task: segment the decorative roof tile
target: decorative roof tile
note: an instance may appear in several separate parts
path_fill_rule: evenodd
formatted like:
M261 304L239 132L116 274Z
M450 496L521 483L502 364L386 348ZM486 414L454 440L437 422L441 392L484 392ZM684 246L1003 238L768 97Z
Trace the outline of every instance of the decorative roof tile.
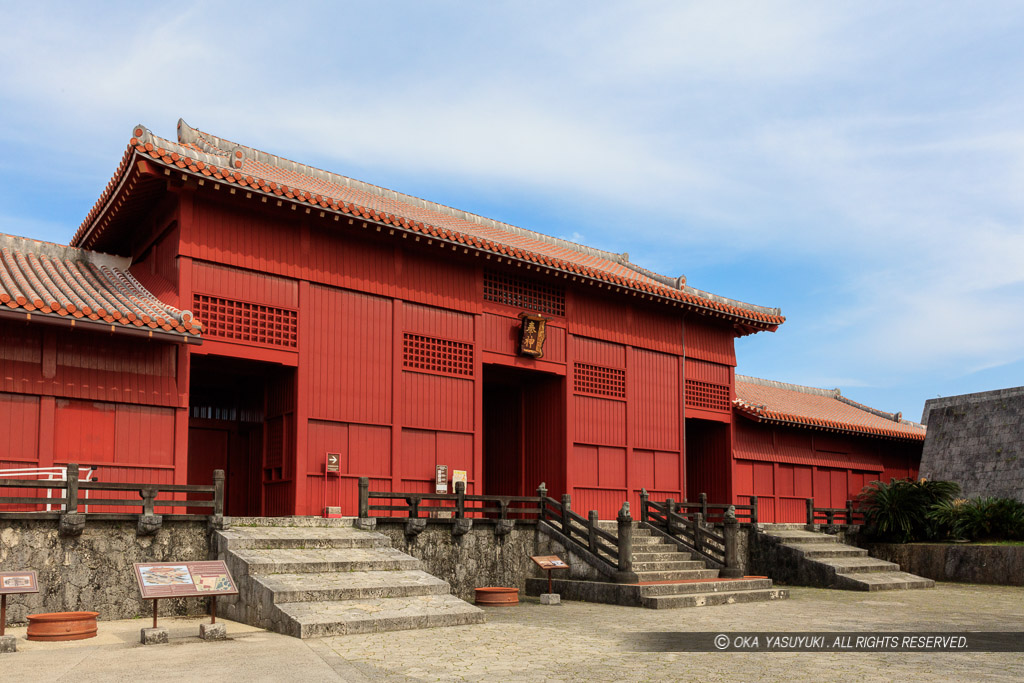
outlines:
M175 334L199 337L203 326L187 311L181 311L160 301L140 284L129 272L130 259L76 248L7 235L0 234L0 309L14 309L55 318L65 317L126 327L145 328Z
M486 218L304 165L204 133L179 120L177 142L160 138L141 125L134 128L127 153L110 183L73 238L72 244L86 247L95 231L104 229L102 221L136 156L199 177L204 177L333 212L389 225L442 240L538 264L554 270L600 280L622 288L642 292L683 305L704 314L732 319L742 327L742 333L774 329L785 320L777 308L767 308L720 297L687 286L683 277L674 278L658 275L629 262L628 255L595 249Z
M736 375L736 398L733 403L739 413L755 420L793 426L920 441L924 441L926 429L923 425L903 419L900 413L886 413L855 402L841 395L839 389L821 389L744 376Z

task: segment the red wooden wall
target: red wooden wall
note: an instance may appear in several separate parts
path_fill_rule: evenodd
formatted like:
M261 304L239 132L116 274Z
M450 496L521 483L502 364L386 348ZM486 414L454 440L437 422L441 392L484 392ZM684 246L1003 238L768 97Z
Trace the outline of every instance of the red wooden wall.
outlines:
M181 352L176 344L20 323L0 322L0 435L0 470L61 466L72 462L99 470L95 478L106 482L175 483L177 455L186 448L179 440L177 424L185 418L186 396L179 385ZM90 511L121 511L108 506Z
M806 498L814 498L816 507L842 508L872 481L879 480L887 482L894 478L916 477L922 447L922 443L867 438L765 425L742 419L735 422L734 469L735 502L747 504L753 494L758 496L760 520L766 522L803 522L806 518Z

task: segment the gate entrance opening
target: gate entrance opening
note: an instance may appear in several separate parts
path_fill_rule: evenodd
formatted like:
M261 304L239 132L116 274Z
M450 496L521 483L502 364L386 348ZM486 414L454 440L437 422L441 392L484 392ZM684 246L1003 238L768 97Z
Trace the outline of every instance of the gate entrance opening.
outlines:
M225 470L225 514L231 516L257 516L278 514L282 496L293 474L289 471L289 432L295 409L295 369L275 364L214 356L193 355L191 360L189 422L188 483L209 485L216 469Z
M533 495L541 482L546 482L550 495L559 497L564 491L566 453L565 404L565 380L563 376L506 366L485 364L483 391L483 445L484 493L491 495Z

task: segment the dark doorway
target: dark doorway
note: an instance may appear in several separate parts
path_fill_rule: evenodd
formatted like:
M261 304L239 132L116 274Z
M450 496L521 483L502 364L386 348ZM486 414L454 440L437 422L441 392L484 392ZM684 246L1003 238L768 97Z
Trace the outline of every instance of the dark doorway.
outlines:
M280 388L294 383L294 369L272 364L213 356L194 355L191 360L188 477L188 484L210 484L215 469L225 470L225 514L232 516L259 516L268 513L265 498L265 483L279 479L284 465L282 454L268 452L267 443L272 447L279 441L272 430L268 441L268 422L272 428L276 420L267 418L281 398Z
M564 488L566 464L564 377L542 372L489 364L484 366L483 405L484 493L494 495L533 495L540 483L545 482L551 495L560 495Z
M731 450L729 438L729 423L687 417L685 421L686 437L685 443L686 471L686 498L691 501L697 501L700 493L706 493L709 502L718 503L728 502L731 458Z

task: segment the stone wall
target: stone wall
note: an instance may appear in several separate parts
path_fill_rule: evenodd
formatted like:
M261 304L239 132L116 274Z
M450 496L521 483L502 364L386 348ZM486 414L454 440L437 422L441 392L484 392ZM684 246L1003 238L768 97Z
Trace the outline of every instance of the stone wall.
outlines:
M909 544L866 544L872 557L900 564L901 570L939 581L1024 586L1024 546L924 543Z
M928 425L919 474L925 478L956 481L961 487L964 497L996 496L1024 500L1024 387L928 400L925 405L923 419Z
M58 534L58 521L54 519L40 520L0 519L0 571L38 571L40 594L9 596L8 601L8 624L26 623L26 614L65 611L97 611L100 619L110 620L150 615L152 610L151 602L140 599L133 571L133 562L206 560L210 556L206 522L167 521L154 536L137 536L135 521L88 521L80 537L63 537ZM204 614L207 608L206 600L194 599L162 599L159 604L160 613L169 615Z
M478 522L466 533L460 536L452 535L452 525L432 523L416 536L406 536L404 522L392 522L384 518L378 518L375 530L391 539L393 547L421 560L425 571L449 582L455 595L472 603L475 597L474 588L489 586L509 586L524 590L526 578L539 575L539 570L530 557L538 554L538 532L535 525L516 525L508 534L501 536L495 535L493 523Z

